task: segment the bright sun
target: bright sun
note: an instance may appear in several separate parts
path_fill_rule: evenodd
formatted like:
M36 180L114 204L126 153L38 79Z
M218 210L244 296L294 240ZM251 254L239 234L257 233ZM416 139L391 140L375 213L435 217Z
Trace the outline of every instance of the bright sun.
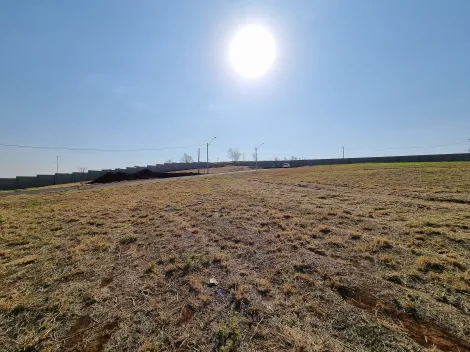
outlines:
M230 44L229 55L230 61L235 70L242 76L246 78L254 78L262 76L270 69L274 62L276 55L276 48L274 40L271 34L263 27L256 25L250 25L240 30L234 37Z

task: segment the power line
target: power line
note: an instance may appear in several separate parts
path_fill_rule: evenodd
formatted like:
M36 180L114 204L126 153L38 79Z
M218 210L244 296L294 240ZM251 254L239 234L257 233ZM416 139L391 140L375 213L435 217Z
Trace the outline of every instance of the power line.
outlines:
M8 144L4 144L0 143L0 146L5 147L27 148L32 149L60 150L75 151L87 151L110 152L127 152L150 151L157 151L177 149L182 149L194 147L199 147L205 144L186 146L173 147L157 148L150 148L128 149L110 149L88 148L80 148L58 147L38 146L24 145Z
M182 149L202 146L206 144L173 147L153 148L124 149L111 149L89 148L80 148L60 147L38 146L27 145L7 144L0 143L1 148L2 147L29 148L30 149L56 150L79 151L86 151L109 152L127 152L150 151L157 151L177 149ZM444 144L424 146L398 147L376 149L366 148L347 148L347 150L352 151L362 150L377 151L395 150L410 149L418 149L438 147L454 146L466 144L469 142L467 141L463 142L448 144ZM292 155L292 153L275 153L271 154L263 153L259 155ZM245 149L250 149L248 148L242 148Z

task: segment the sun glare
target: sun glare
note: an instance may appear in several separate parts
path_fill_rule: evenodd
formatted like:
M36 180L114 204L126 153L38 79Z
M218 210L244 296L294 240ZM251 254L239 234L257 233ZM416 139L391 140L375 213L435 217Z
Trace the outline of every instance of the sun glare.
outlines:
M262 76L270 69L274 62L276 55L276 49L275 42L271 34L263 27L256 25L250 25L237 32L230 44L229 55L230 61L237 73L246 78L254 78Z

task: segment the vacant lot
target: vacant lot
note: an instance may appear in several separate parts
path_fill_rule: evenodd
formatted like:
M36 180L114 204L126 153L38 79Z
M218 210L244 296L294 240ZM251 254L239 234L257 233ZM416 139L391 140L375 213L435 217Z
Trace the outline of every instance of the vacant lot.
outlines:
M0 351L38 350L117 351L417 351L425 350L470 351L470 163L329 166L183 179L50 194L18 195L0 198Z

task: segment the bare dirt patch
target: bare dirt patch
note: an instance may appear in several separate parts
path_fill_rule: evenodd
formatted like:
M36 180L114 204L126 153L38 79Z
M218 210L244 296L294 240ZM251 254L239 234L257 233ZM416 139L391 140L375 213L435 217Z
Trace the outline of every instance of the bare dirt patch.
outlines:
M358 289L350 290L344 287L339 289L341 295L349 303L357 307L371 312L383 314L392 319L398 325L404 328L408 335L420 345L428 348L435 347L443 351L465 351L470 350L470 345L463 341L453 336L436 325L432 323L421 321L411 312L400 311L395 307L391 306L390 303L378 300L370 290Z

